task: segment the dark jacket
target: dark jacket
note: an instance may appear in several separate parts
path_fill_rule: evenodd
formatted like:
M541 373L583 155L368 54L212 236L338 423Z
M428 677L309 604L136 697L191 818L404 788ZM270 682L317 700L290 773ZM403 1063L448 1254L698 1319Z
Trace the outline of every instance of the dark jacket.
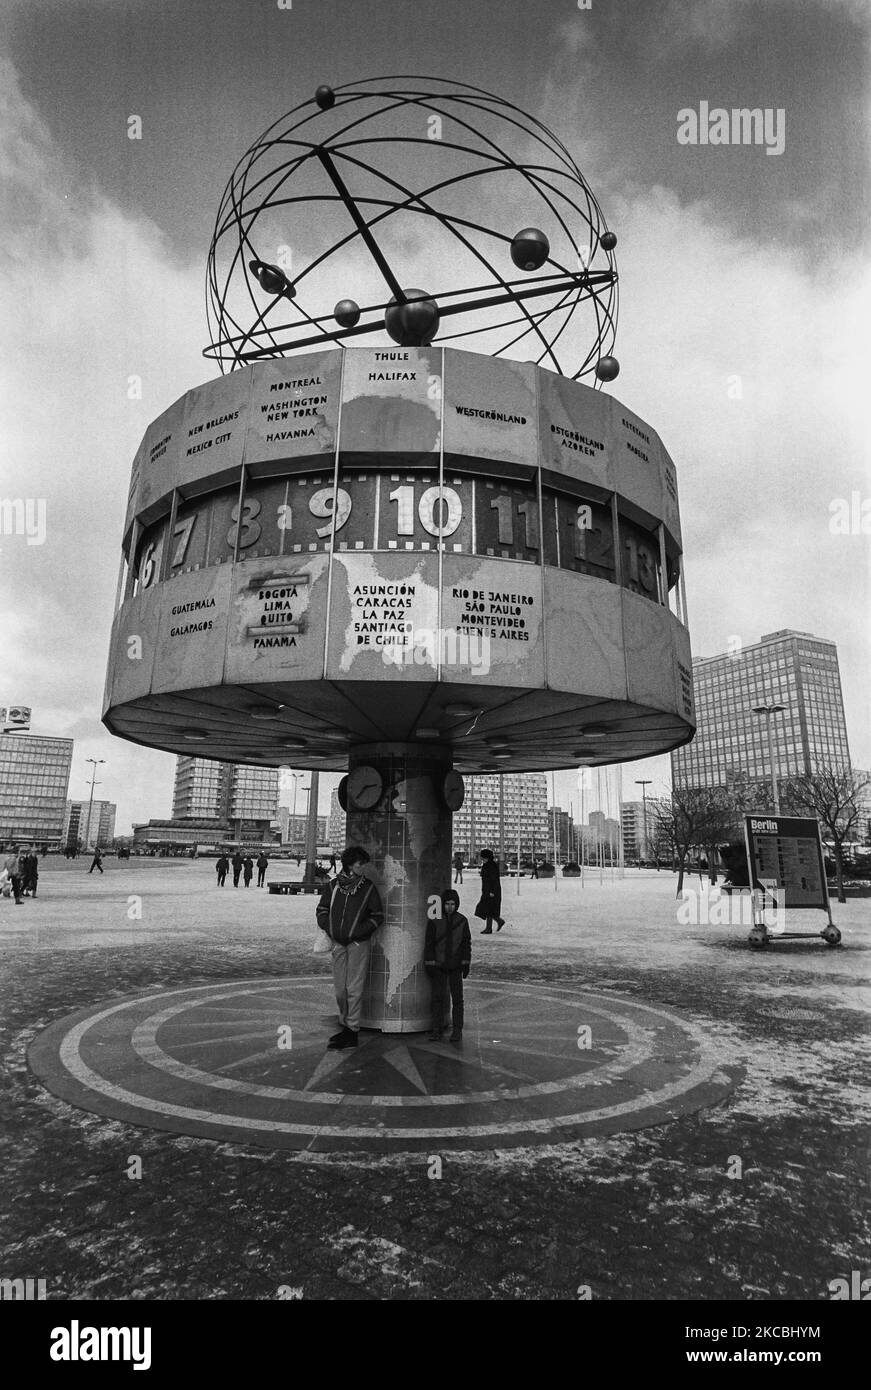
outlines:
M346 945L353 941L367 940L383 924L384 914L379 892L373 882L364 877L343 872L329 882L322 892L316 912L318 926L337 944Z
M469 923L465 916L456 910L449 921L446 917L427 920L424 960L426 965L433 966L443 972L449 972L471 963L471 937Z
M481 901L485 907L493 907L494 911L491 915L495 916L501 906L501 882L498 865L494 860L484 860L480 871L482 886Z
M216 872L226 874L229 870L230 864L229 859L225 856L221 856L216 862Z

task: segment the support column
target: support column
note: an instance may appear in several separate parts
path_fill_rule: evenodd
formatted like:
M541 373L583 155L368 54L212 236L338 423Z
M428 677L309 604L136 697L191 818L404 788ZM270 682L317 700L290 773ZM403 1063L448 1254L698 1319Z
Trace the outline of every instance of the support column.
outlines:
M362 1026L390 1033L419 1032L430 1028L430 982L423 965L428 899L451 885L452 815L445 802L442 789L444 778L453 765L450 748L412 743L379 743L352 748L349 763L349 788L347 818L347 843L362 845L372 858L366 872L378 886L385 909L385 923L374 939L364 1000ZM376 770L383 786L377 802L367 810L354 805L352 773L361 765ZM464 902L461 909L469 913L471 902Z

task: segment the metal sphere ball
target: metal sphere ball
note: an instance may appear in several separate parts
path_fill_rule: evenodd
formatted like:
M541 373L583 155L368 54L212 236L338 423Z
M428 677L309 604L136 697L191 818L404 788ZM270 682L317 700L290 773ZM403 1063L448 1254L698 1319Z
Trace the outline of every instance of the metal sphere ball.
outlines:
M539 269L546 261L550 253L550 243L544 232L536 228L527 228L518 232L512 240L510 249L511 259L518 268L525 271L533 271Z
M315 100L317 104L322 110L326 110L332 107L335 102L335 93L333 89L327 85L322 85L317 88L315 95Z
M401 346L420 346L430 344L438 329L440 316L437 304L421 289L404 289L408 302L400 305L393 297L385 313L385 328L390 337Z
M349 328L355 326L360 319L361 311L360 306L351 299L342 299L335 305L334 314L336 321L342 328Z
M595 374L599 380L607 382L612 381L616 378L620 370L620 366L618 361L614 356L606 355L599 359L596 365Z
M600 238L600 244L603 250L607 251L611 251L617 246L617 237L615 233L609 231L602 234Z

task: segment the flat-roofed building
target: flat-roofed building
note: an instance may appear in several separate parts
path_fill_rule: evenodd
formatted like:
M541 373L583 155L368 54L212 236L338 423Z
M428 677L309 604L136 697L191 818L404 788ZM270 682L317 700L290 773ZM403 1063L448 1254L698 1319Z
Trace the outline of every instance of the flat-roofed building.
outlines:
M73 750L73 740L23 732L0 733L0 842L7 846L27 844L45 845L51 850L61 846Z
M97 847L109 847L113 844L117 809L116 804L105 800L86 800L67 801L62 839L64 848L74 849L79 847L88 850Z
M740 778L752 783L770 780L771 766L766 725L770 721L775 768L778 778L806 775L819 766L850 767L848 741L836 646L833 642L794 630L782 630L763 636L761 642L713 657L693 659L692 672L698 728L693 741L671 754L673 782L689 787L728 787ZM754 707L780 705L782 710L769 716L754 714Z
M547 777L545 773L501 774L503 811L501 824L505 859L516 856L519 836L521 858L550 858L550 838L547 801ZM453 847L468 860L476 860L481 848L490 848L498 858L500 847L500 774L466 776L464 805L453 816Z

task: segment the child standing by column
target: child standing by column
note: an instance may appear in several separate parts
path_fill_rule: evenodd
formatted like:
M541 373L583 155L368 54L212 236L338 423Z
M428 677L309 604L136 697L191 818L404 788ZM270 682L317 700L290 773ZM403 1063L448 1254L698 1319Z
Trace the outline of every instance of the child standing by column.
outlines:
M452 1004L452 1029L450 1041L461 1042L464 1020L463 980L468 977L471 959L471 938L468 920L459 911L459 896L455 890L449 889L441 894L442 917L427 921L424 962L432 983L432 1030L429 1040L438 1041L442 1037L446 995L449 988Z

